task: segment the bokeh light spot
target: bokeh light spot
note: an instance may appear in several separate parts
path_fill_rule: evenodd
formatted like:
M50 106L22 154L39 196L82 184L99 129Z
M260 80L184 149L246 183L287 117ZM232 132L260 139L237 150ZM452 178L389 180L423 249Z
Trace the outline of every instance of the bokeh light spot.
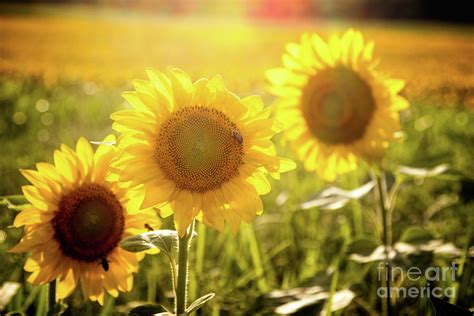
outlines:
M26 123L27 118L26 114L23 112L15 112L13 116L13 122L18 125L22 125Z
M462 126L464 126L468 123L469 119L468 115L465 113L458 113L456 116L456 123Z
M415 126L414 124L416 130L421 132L431 127L433 123L433 117L430 115L425 115L415 120Z
M85 94L89 95L93 95L97 93L97 86L94 82L88 81L90 82L86 82L83 86L83 90Z
M39 112L43 113L49 110L49 102L47 100L43 99L39 99L36 103L36 110Z
M7 236L6 232L4 230L0 230L0 243L2 243L6 240Z
M52 124L53 124L54 120L54 116L50 113L44 113L41 117L40 119L42 124L48 126Z
M37 135L37 139L41 142L45 142L49 141L50 137L50 134L48 130L46 129L42 129L38 131Z

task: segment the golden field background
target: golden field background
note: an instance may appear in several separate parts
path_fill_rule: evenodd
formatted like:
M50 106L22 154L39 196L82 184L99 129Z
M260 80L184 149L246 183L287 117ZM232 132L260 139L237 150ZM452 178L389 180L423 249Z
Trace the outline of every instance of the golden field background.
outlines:
M0 73L43 77L48 83L55 84L59 79L89 81L110 86L129 82L134 78L144 78L144 67L152 66L159 69L172 65L186 70L195 77L222 74L231 88L242 93L264 93L264 71L278 65L286 42L298 41L303 32L318 32L324 36L343 31L348 27L360 28L367 39L376 41L375 54L381 58L380 69L396 77L403 78L408 82L404 93L411 98L427 98L441 104L463 104L467 107L474 107L474 32L472 27L455 28L446 25L379 23L308 21L259 22L236 18L224 19L214 19L182 17L174 18L135 14L115 15L107 11L99 13L86 10L72 11L62 15L59 8L50 15L18 15L0 16Z

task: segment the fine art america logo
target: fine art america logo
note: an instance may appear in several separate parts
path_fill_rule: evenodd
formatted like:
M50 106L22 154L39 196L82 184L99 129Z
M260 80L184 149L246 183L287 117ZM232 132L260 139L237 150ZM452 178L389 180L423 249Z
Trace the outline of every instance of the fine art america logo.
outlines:
M405 270L400 267L391 265L385 262L380 262L377 268L378 272L378 279L380 283L383 280L390 280L391 285L395 280L395 276L403 280L406 278L412 282L416 282L424 279L427 281L426 286L415 286L405 287L401 286L397 287L390 286L390 288L384 287L379 287L377 290L377 296L384 298L389 295L392 297L399 297L412 298L425 297L450 298L455 296L455 287L449 287L443 288L432 285L436 282L442 281L455 282L457 268L454 264L448 267L429 267L424 270L420 269L419 267L413 266Z

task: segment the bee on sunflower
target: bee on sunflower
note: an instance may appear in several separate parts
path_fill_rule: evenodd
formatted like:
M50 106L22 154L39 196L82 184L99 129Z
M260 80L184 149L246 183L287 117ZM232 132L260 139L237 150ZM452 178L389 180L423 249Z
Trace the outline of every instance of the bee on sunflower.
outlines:
M370 163L379 163L391 140L395 140L400 133L399 112L409 106L408 101L398 94L404 88L404 81L390 78L376 70L378 60L373 57L374 42L365 43L361 32L350 29L342 37L332 36L327 43L316 34L304 34L300 43L287 44L286 51L282 58L284 67L267 70L266 76L270 84L269 91L278 98L275 103L277 119L285 125L286 131L284 139L290 142L296 154L308 171L315 171L326 180L333 181L340 174L353 170L363 161Z
M14 220L14 227L24 227L25 234L19 243L9 251L14 253L31 252L23 269L32 273L27 280L33 284L38 285L57 280L57 298L62 299L70 295L80 283L84 297L103 304L105 291L114 297L118 296L118 291L131 291L133 283L133 273L138 272L138 262L143 258L143 254L130 253L120 248L119 243L123 238L147 231L145 225L158 227L161 223L154 212L131 213L127 207L131 205L125 190L105 179L116 148L105 143L115 142L115 136L108 136L95 152L87 140L83 138L78 139L75 151L64 144L54 154L54 165L46 163L37 163L37 170L21 170L21 173L33 184L22 187L24 195L32 205L19 213Z
M267 175L278 178L280 173L294 168L294 163L276 155L275 147L271 139L279 131L275 122L270 116L270 108L264 108L261 97L253 96L241 99L226 89L220 75L209 80L205 78L192 82L188 75L179 69L169 68L166 74L151 69L147 70L149 81L134 80L134 92L125 92L123 96L133 108L114 113L110 116L114 120L113 128L122 134L118 139L119 156L112 166L116 169L115 177L119 182L136 190L141 209L159 207L163 216L173 214L179 236L184 236L187 228L197 216L205 224L222 232L226 222L234 232L238 230L241 221L250 222L263 208L260 196L271 191Z

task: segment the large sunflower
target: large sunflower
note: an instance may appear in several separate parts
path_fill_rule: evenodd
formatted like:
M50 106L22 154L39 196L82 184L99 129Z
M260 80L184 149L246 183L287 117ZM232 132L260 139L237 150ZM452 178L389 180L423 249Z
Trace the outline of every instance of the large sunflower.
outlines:
M183 71L170 68L167 75L154 70L148 69L149 81L134 80L135 91L123 93L124 98L132 105L134 109L120 111L111 115L114 129L123 134L117 141L122 154L113 166L117 169L118 180L128 186L138 189L142 209L159 206L163 215L173 213L178 232L182 236L193 219L198 216L207 225L222 231L226 221L233 231L237 230L241 221L250 222L262 209L261 195L269 192L270 186L266 174L279 178L279 173L295 167L292 162L276 156L274 146L271 139L277 131L274 120L270 118L270 109L264 107L260 97L252 96L241 99L226 89L220 76L210 79L201 79L193 83Z
M388 78L375 70L378 61L372 57L373 42L365 43L360 32L349 29L342 37L332 36L327 44L316 34L303 34L300 44L292 43L288 44L282 59L284 67L268 70L266 75L271 84L270 91L278 98L275 104L277 109L277 118L286 125L285 139L289 141L307 170L311 171L315 170L327 180L334 180L338 174L355 169L361 159L370 163L380 161L390 141L396 138L400 129L399 118L399 111L408 107L408 102L398 94L404 86L404 81Z
M38 162L36 170L21 170L22 174L33 184L22 187L25 196L32 206L20 212L15 219L14 226L19 227L24 226L25 234L21 241L9 252L32 252L24 266L26 271L32 272L28 280L34 284L45 284L57 278L58 284L57 298L64 298L70 295L80 282L85 297L103 304L104 298L104 289L112 295L117 296L119 291L131 291L133 282L133 274L138 271L138 261L144 256L124 251L118 245L119 241L125 237L138 234L146 230L145 223L154 228L159 226L159 220L154 212L148 212L129 214L126 209L128 201L125 191L116 184L104 180L116 149L112 146L103 144L94 153L90 145L83 137L77 141L76 152L64 145L54 153L54 165ZM116 139L110 135L103 142L111 142Z

